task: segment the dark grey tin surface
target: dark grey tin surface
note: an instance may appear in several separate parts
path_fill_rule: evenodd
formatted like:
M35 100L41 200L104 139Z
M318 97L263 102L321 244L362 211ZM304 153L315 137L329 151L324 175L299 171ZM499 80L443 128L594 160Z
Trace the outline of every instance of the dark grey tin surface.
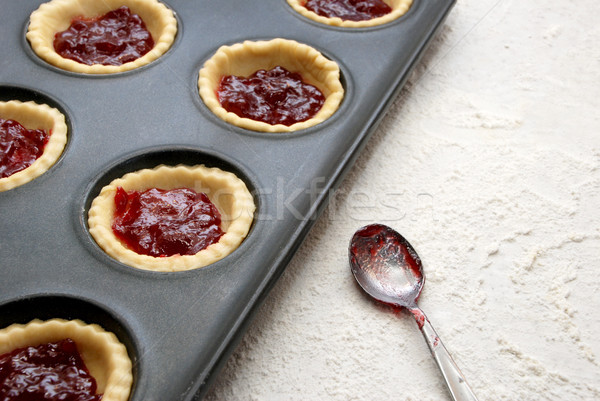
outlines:
M127 346L135 365L135 383L131 401L200 399L239 339L255 309L286 266L335 188L380 120L433 35L453 5L455 0L417 0L403 18L379 28L346 29L323 26L297 15L284 0L238 1L208 1L172 0L165 3L178 15L179 31L173 48L156 62L139 70L111 76L89 76L64 72L36 58L25 38L28 17L43 1L27 0L3 1L0 16L0 100L32 100L58 107L68 118L69 141L62 158L46 174L27 184L0 194L0 327L37 318L79 318L114 331ZM255 222L247 239L234 253L209 267L180 273L156 273L132 269L107 257L87 234L87 207L102 185L124 173L160 164L203 163L238 173L254 193L258 208ZM330 120L315 127L292 134L257 133L233 127L219 120L204 106L197 92L197 74L203 63L223 44L280 37L309 44L340 65L346 93L342 106Z

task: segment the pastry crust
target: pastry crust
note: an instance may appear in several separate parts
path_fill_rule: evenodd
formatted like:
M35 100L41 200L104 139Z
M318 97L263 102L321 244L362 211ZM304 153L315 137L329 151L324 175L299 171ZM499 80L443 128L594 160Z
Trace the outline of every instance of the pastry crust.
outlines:
M263 132L288 132L300 130L316 125L330 117L338 109L344 94L344 90L340 80L340 71L337 63L326 58L315 49L309 46L295 41L278 38L268 41L247 41L229 46L222 46L204 65L200 71L198 83L200 96L211 111L225 121L234 125L251 130ZM246 77L261 69L269 70L277 66L281 66L291 72L298 72L306 82L317 87L325 97L325 102L320 110L313 118L287 126L280 124L273 125L263 122L241 117L223 108L215 94L222 76L232 75Z
M26 36L29 41L34 52L42 59L55 66L68 71L90 74L108 74L128 71L150 63L164 54L173 44L177 30L177 22L172 11L163 4L155 0L54 0L43 4L31 14L28 30ZM122 6L128 6L134 14L138 14L143 20L155 43L154 47L143 56L133 61L119 66L95 64L87 65L60 56L54 49L53 42L55 33L67 30L73 19L78 16L93 17L101 16Z
M67 142L67 126L65 121L65 117L60 111L45 104L38 104L32 101L26 102L12 100L7 102L0 102L0 118L14 120L18 122L28 129L41 129L50 134L49 140L45 147L42 155L28 167L9 176L4 178L0 178L0 192L5 191L24 184L38 177L48 170L58 159L61 155Z
M180 165L172 167L162 165L152 169L146 169L127 174L105 186L93 201L88 214L89 232L97 243L106 253L123 263L139 269L158 271L180 271L203 267L224 258L238 247L249 232L253 219L255 207L253 198L243 181L234 174L215 168L208 168L203 165L191 166ZM224 233L218 242L193 255L177 255L165 257L156 257L139 254L127 248L113 233L112 226L115 207L114 198L118 185L129 191L143 191L150 188L158 188L168 190L184 187L206 193L221 214L221 228Z
M333 26L353 28L361 28L377 26L390 22L404 15L410 8L414 0L383 0L392 8L392 12L381 17L363 21L353 21L343 20L337 17L331 18L321 16L305 8L306 0L287 0L288 4L297 12L305 17L320 23Z
M0 330L0 354L4 354L19 348L44 344L70 338L76 343L79 352L87 368L96 381L98 394L103 394L102 401L128 401L133 381L132 370L132 364L125 347L113 333L107 331L95 324L87 324L79 320L72 320L54 319L43 321L36 319L27 324L14 324Z

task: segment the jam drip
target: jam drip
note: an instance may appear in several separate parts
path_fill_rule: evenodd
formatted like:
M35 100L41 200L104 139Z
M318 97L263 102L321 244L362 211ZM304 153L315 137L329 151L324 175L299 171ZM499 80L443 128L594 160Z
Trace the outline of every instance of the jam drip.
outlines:
M221 216L218 210L205 193L198 193L191 189L185 188L166 190L153 188L142 192L132 191L128 192L118 186L115 196L115 213L112 227L115 234L130 249L140 254L158 257L178 255L193 255L219 240L223 233L220 227L221 221Z
M153 38L147 29L143 20L136 14L132 14L128 7L123 6L102 16L93 18L78 17L74 18L69 28L64 31L55 34L54 49L61 56L83 64L90 65L97 64L118 66L136 60L150 51L154 46Z
M329 18L339 17L343 20L354 21L364 21L384 16L392 11L391 7L381 0L308 0L304 6L307 9L321 16Z
M217 97L223 108L241 117L263 122L273 125L278 124L289 126L309 119L315 116L321 108L325 100L324 95L314 86L303 82L300 74L290 72L282 67L278 66L270 70L259 70L249 77L226 76L222 77L217 92Z
M43 154L44 149L49 139L49 135L44 130L30 130L24 127L18 121L10 120L0 119L0 178L5 178L28 167Z
M0 399L4 401L101 401L102 395L95 395L97 387L96 382L87 369L72 339L66 339L55 343L50 343L17 349L9 353L0 355Z

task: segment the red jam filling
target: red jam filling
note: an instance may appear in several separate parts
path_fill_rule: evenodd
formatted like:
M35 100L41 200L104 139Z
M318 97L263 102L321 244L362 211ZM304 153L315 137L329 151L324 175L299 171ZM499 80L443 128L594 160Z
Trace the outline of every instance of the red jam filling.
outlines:
M154 46L153 38L147 29L143 20L136 14L132 14L128 7L123 6L102 16L93 18L78 17L74 18L69 28L64 31L55 34L54 49L61 56L83 64L90 65L97 64L118 66L136 60L150 51Z
M30 130L24 127L18 121L10 120L0 119L0 178L5 178L28 167L43 154L44 149L49 139L49 135L44 130Z
M152 188L142 192L132 191L128 192L118 186L115 196L115 210L112 228L116 236L130 249L139 254L160 257L178 255L193 255L219 240L223 233L220 227L221 223L221 214L205 193L198 193L191 189L185 188L166 190Z
M354 21L362 21L380 17L390 13L393 9L382 0L307 0L304 7L313 12L321 16L329 18L338 17L343 20Z
M223 108L241 117L263 122L273 125L278 124L289 126L309 119L315 116L321 108L325 100L324 95L314 86L303 82L301 74L289 72L283 67L277 66L270 71L260 70L248 77L226 76L222 77L217 92L217 97Z
M98 401L102 400L102 395L95 395L97 387L95 379L91 376L82 359L73 340L66 339L55 343L50 343L17 349L0 356L0 400L5 401Z

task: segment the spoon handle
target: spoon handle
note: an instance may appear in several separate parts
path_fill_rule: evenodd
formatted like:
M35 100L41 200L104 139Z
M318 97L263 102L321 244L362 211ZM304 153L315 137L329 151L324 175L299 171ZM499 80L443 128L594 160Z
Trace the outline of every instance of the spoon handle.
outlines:
M462 373L454 361L429 321L420 309L417 311L412 311L415 316L419 325L426 342L434 358L446 381L449 390L452 396L455 401L477 401L477 399ZM417 317L419 313L421 318Z

